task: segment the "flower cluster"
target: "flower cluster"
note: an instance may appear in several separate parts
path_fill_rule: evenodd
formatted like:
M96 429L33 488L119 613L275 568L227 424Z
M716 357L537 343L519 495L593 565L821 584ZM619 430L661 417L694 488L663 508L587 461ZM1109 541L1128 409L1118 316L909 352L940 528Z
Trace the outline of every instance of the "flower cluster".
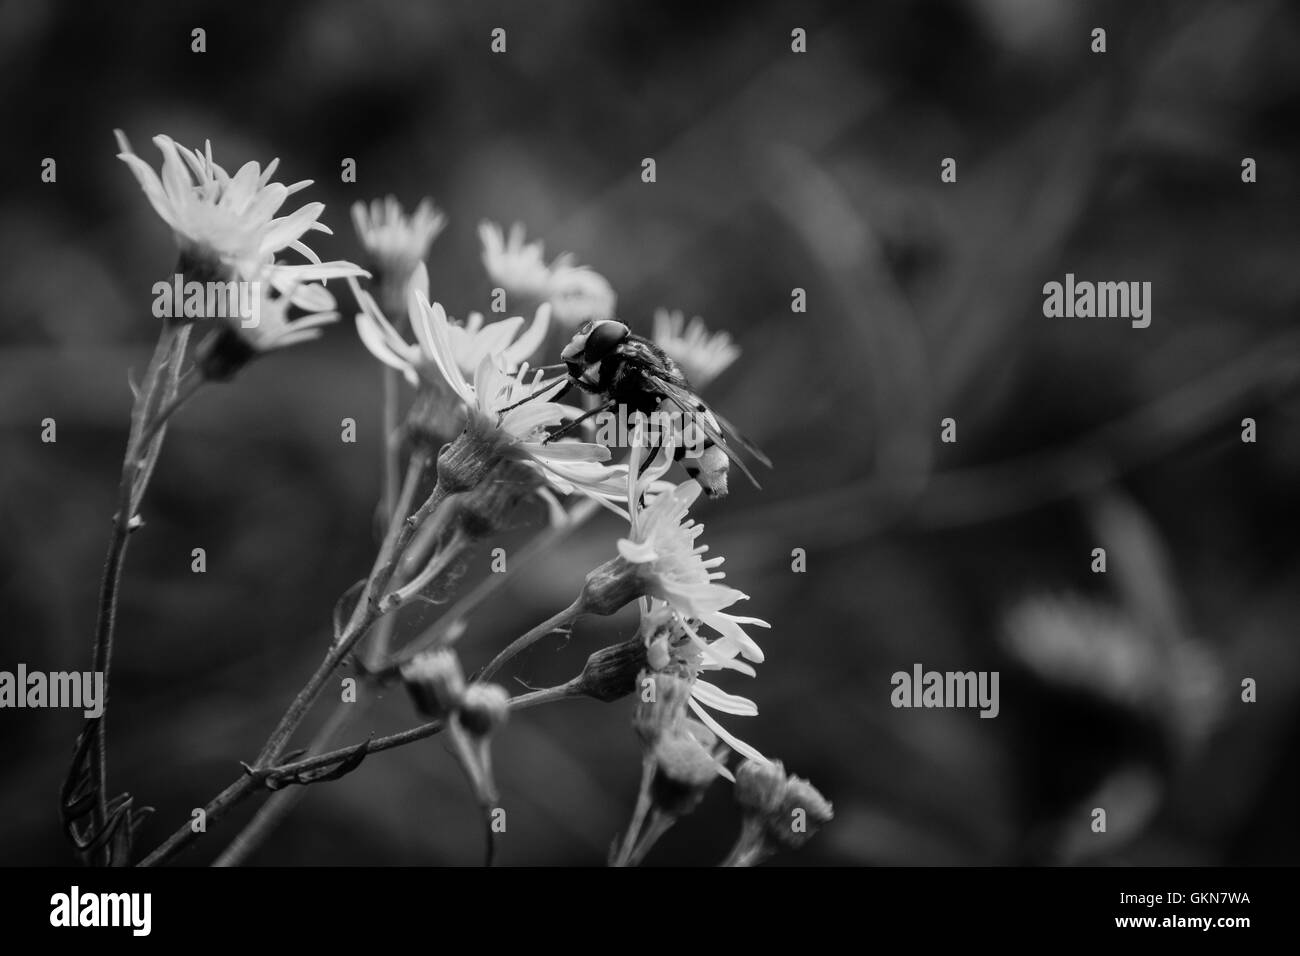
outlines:
M664 828L691 810L714 777L734 778L725 758L731 750L755 765L771 765L758 750L723 727L713 713L745 718L759 712L754 700L727 691L702 675L732 670L753 678L765 655L748 629L769 626L764 620L735 611L747 595L724 582L723 559L702 542L704 526L689 515L703 490L694 478L675 485L664 477L676 458L672 433L657 435L653 447L646 418L638 413L626 461L612 464L606 447L573 439L551 440L551 432L583 411L559 402L568 382L530 370L553 319L563 326L611 315L615 296L603 279L564 256L547 265L540 242L526 242L520 225L506 234L488 222L480 227L488 276L515 298L535 305L531 321L520 315L489 322L478 312L457 323L431 294L424 265L416 265L406 291L405 318L413 338L406 338L373 297L353 282L361 309L356 322L361 340L378 360L399 371L420 397L413 406L427 421L431 407L445 420L436 437L447 440L447 408L454 408L456 428L492 436L497 454L510 454L541 476L547 496L584 494L621 515L628 529L617 541L617 557L591 572L576 606L578 613L611 614L631 600L641 601L638 640L594 654L581 675L561 690L610 700L640 683L657 692L638 709L637 724L646 747L645 809L628 832L620 863L637 862ZM681 312L660 311L655 317L654 340L698 387L708 383L736 360L740 352L726 333L710 334L699 317L687 324Z
M195 282L218 287L217 300L253 301L252 313L195 314L188 306L164 325L159 348L138 392L127 466L133 510L157 458L162 425L189 393L181 382L229 381L250 359L316 338L339 314L327 280L345 278L356 300L355 326L362 345L384 366L385 533L369 577L361 582L349 616L336 607L335 636L322 666L291 706L250 771L263 779L330 780L356 767L366 747L349 748L337 766L274 766L328 675L350 657L371 677L400 675L420 712L433 719L420 734L445 731L481 808L491 819L500 796L492 772L491 743L513 709L579 694L607 702L641 690L633 722L642 742L643 775L637 807L613 864L638 864L665 830L693 811L718 777L732 782L746 821L731 863L748 866L776 848L803 842L782 832L781 816L803 811L815 826L830 820L830 807L817 792L724 727L713 715L755 716L758 706L704 677L731 670L752 678L765 655L749 632L768 623L736 611L749 596L725 582L724 559L703 542L704 527L690 513L703 492L698 480L669 481L666 473L688 450L677 432L660 432L642 411L635 411L626 460L615 462L609 446L568 434L599 410L562 402L574 381L542 357L552 331L612 318L616 297L607 280L566 253L547 264L541 242L485 222L479 227L487 276L516 303L516 314L495 316L468 310L458 322L431 288L425 260L446 219L427 198L407 213L394 197L352 207L366 269L345 261L323 262L306 240L312 232L327 233L319 201L280 216L285 201L311 184L273 182L277 164L246 163L232 175L214 161L210 143L201 153L158 135L163 167L155 173L118 132L119 154L176 240L180 264L175 289ZM399 614L410 603L446 593L461 552L510 526L511 514L526 499L544 502L556 536L603 508L624 523L610 559L589 573L574 604L509 644L467 681L451 644L467 630L463 618L450 615L435 641L388 647ZM564 685L512 697L491 677L524 648L590 614L611 614L639 602L637 637L591 654L580 674ZM654 319L654 341L698 388L713 380L740 356L730 336L661 309ZM193 350L192 374L181 375L192 320L222 320ZM370 635L372 657L352 653ZM307 261L282 262L286 250ZM246 300L243 282L257 293Z

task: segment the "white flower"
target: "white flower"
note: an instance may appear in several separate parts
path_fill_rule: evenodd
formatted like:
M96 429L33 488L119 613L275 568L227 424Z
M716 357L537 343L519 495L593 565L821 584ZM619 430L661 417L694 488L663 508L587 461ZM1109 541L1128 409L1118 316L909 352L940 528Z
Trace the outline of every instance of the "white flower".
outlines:
M337 321L339 317L333 295L321 285L310 285L286 294L271 295L268 290L262 295L259 315L255 324L245 328L247 321L231 320L227 326L256 351L262 353L295 345L318 338L324 326ZM295 297L308 313L292 320L288 319L288 310Z
M391 301L405 302L408 283L427 256L431 245L445 225L445 218L426 197L409 216L394 197L390 195L383 200L374 200L368 205L361 201L354 203L351 211L356 231L377 272L380 283L391 288Z
M688 705L702 723L738 753L755 760L766 760L756 748L732 734L718 722L706 708L735 716L755 716L758 712L757 703L747 698L726 692L716 685L699 677L699 672L726 669L739 670L749 676L754 676L753 667L734 660L735 649L718 648L722 641L705 642L693 631L686 628L682 615L665 602L652 599L641 608L641 634L648 644L659 634L687 633L687 643L676 648L676 658L687 665L692 675Z
M659 309L655 312L652 340L678 364L694 387L703 388L734 363L741 353L740 348L734 344L730 335L725 332L710 334L701 318L696 317L687 325L682 311Z
M483 247L482 260L489 277L509 294L533 300L550 302L556 319L565 326L574 327L588 320L610 319L613 315L617 297L608 282L591 268L575 265L571 254L562 254L547 266L542 241L525 242L523 224L515 223L507 236L498 225L485 221L478 228Z
M473 376L486 356L496 356L503 371L512 373L525 364L543 342L549 326L550 307L544 304L538 308L530 327L521 332L525 319L520 316L485 324L481 313L472 313L464 326L447 322L447 345L457 367L464 376ZM363 311L356 316L359 337L376 358L401 372L413 386L418 386L423 375L425 381L439 381L444 378L426 344L430 339L417 333L417 343L408 343L384 315L374 299L354 282L352 288ZM413 327L415 310L413 292L418 291L428 300L428 275L422 262L415 267L408 288L407 300Z
M576 327L587 321L601 321L611 319L615 312L616 296L611 286L603 277L588 267L569 266L558 261L553 267L547 294L555 312L556 319L562 324L571 328Z
M428 361L424 374L436 373L467 410L504 434L521 454L523 462L538 471L551 487L562 494L582 493L627 518L627 514L613 503L624 497L627 485L627 465L603 465L611 453L603 445L572 440L548 442L549 428L580 415L582 410L546 400L546 394L560 391L566 381L563 377L542 384L540 371L529 375L526 363L512 374L504 371L500 354L483 355L471 384L457 361L451 325L441 304L429 302L421 288L412 289L410 317L422 357Z
M702 525L686 517L690 506L701 493L700 485L693 478L657 496L645 510L635 514L631 536L618 540L618 550L623 559L639 567L647 583L647 594L665 602L681 615L688 634L698 643L704 643L686 620L694 618L723 636L708 646L714 659L733 660L737 653L748 660L761 663L764 658L762 651L740 625L747 624L768 627L767 623L756 618L726 614L725 609L749 596L740 591L718 583L726 574L716 569L726 560L721 556L705 558L709 546L695 544L704 529Z
M510 294L542 300L546 299L552 272L544 260L542 242L524 243L524 227L519 222L513 225L507 238L501 228L493 223L485 221L479 224L479 234L483 245L482 260L489 277Z
M210 381L228 381L245 365L258 355L296 345L320 337L323 326L338 320L333 296L319 284L273 293L273 287L263 283L254 283L259 297L249 314L241 315L235 310L217 317L222 325L195 348L195 362L203 377ZM292 304L306 310L307 314L291 320L287 315Z
M160 175L134 153L121 131L115 131L122 159L129 166L156 212L173 231L183 258L211 273L214 279L229 278L230 271L247 280L267 277L282 291L315 280L367 274L350 262L323 263L302 239L309 231L331 232L318 219L325 206L312 202L285 216L274 216L288 197L311 184L309 179L287 186L270 180L279 162L274 159L263 171L257 162L248 162L232 176L212 160L210 142L204 154L182 147L164 134L153 138L164 157ZM310 265L298 266L275 263L276 253L289 247L310 260Z

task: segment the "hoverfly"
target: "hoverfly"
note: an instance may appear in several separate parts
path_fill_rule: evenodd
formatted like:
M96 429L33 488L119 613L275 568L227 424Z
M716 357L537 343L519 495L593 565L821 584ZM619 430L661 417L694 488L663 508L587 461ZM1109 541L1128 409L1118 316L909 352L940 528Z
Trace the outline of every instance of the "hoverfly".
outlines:
M629 413L640 412L648 416L660 410L680 413L684 422L692 423L704 436L702 453L697 457L688 457L683 443L674 452L689 476L697 480L706 495L720 498L726 496L729 462L734 462L757 488L759 483L728 442L741 447L770 469L771 461L697 395L677 364L658 346L615 319L586 322L562 350L561 357L568 374L568 387L574 386L603 400L600 405L554 432L547 440L555 440L587 419L623 404Z

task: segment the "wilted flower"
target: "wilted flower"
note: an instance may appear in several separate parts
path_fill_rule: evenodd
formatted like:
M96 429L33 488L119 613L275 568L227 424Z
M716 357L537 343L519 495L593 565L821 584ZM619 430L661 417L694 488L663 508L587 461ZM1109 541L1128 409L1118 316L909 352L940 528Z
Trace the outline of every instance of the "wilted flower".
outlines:
M511 295L539 302L551 302L556 320L571 328L586 321L612 318L617 298L608 282L591 268L574 265L572 254L563 254L548 266L544 259L542 241L525 242L523 225L516 222L507 236L497 224L485 221L478 228L483 247L482 260L490 279Z
M245 163L233 177L213 161L210 142L204 154L185 148L163 134L153 138L164 157L161 176L135 154L121 131L116 131L120 158L128 164L160 218L172 229L181 252L183 270L198 279L267 278L280 290L316 280L367 274L349 262L323 263L302 238L310 231L331 232L319 219L325 205L311 202L285 217L274 217L287 198L311 184L309 179L287 186L270 180L279 162L274 159L263 171L257 162ZM310 265L276 264L275 255L289 247L310 260Z
M682 311L657 309L654 318L652 339L683 371L694 387L703 388L736 361L741 351L727 332L709 333L702 319L696 316L687 324Z

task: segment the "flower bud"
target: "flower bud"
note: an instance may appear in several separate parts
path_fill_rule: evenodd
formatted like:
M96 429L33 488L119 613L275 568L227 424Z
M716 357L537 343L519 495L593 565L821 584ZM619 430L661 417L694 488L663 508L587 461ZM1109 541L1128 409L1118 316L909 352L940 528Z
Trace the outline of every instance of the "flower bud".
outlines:
M519 453L509 435L478 415L471 413L460 436L443 447L437 460L437 472L439 484L447 494L455 494L475 489L503 460L519 458Z
M780 810L788 781L781 761L761 761L747 758L736 771L734 791L735 799L747 815L770 816Z
M654 755L656 771L651 789L653 804L656 809L673 817L683 816L693 811L702 800L708 787L719 774L718 765L707 749L688 731L681 729L674 733L662 735L654 746Z
M591 571L586 577L580 599L585 612L603 616L611 615L646 593L646 587L638 567L619 556L607 561Z
M506 722L509 711L509 695L500 685L476 683L468 687L461 698L459 714L460 721L467 731L479 737L487 737Z
M640 638L636 637L622 643L603 648L591 654L576 682L574 692L605 702L611 702L632 693L637 687L637 675L646 665L646 649Z
M464 678L456 654L447 650L435 650L419 654L401 666L400 673L417 709L422 713L431 717L442 716L458 707L466 693Z
M491 763L491 739L494 732L506 722L509 710L509 696L500 685L475 683L465 690L460 705L449 722L448 730L454 749L479 804L485 809L496 805L498 796Z
M808 780L792 776L787 781L780 808L777 812L768 816L767 831L773 840L788 848L797 849L806 844L820 827L830 822L833 817L832 806Z
M477 485L454 499L456 524L472 542L483 540L504 529L515 506L544 482L539 473L513 460L504 459Z

